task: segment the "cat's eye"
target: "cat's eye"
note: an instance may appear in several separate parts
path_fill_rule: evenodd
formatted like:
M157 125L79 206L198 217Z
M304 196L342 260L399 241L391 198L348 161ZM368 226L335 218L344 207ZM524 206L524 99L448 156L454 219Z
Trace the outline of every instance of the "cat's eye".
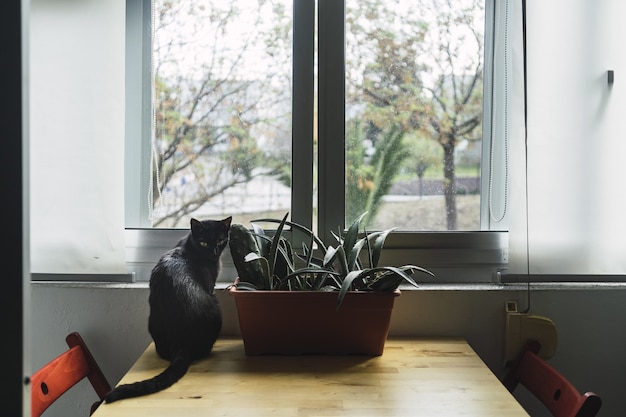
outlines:
M200 246L205 247L209 246L208 245L208 243L204 241L201 241L199 242Z

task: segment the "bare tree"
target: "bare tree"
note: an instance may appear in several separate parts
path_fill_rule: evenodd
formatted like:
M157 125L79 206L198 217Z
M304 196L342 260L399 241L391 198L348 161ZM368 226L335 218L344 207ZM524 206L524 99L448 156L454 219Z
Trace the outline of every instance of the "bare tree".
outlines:
M429 51L433 62L429 65L432 73L438 74L433 84L424 84L424 89L431 98L432 109L428 113L426 126L432 136L443 148L444 193L445 197L447 226L449 230L455 230L457 225L456 194L455 149L460 140L477 141L482 136L476 132L482 121L483 42L482 27L475 22L477 11L482 11L482 1L474 0L464 5L450 0L430 0L430 9L437 18L435 26L435 36Z
M429 137L443 148L443 174L447 229L456 230L455 150L460 140L475 141L481 138L479 130L482 114L483 34L480 20L483 7L481 0L454 1L450 0L427 0L399 3L394 7L382 4L381 0L358 1L357 7L348 10L348 39L355 42L347 61L357 75L349 79L348 102L355 103L352 112L370 126L370 135L379 135L391 126L400 125L406 133Z
M290 28L291 19L280 19L286 13L282 7L259 1L257 10L245 14L253 21L246 21L235 2L182 2L160 1L157 5L154 57L155 90L154 95L155 119L155 137L153 142L152 189L155 210L153 221L154 226L166 224L173 226L231 187L248 182L255 177L280 175L290 160L287 145L290 141L290 128L289 49L281 45ZM262 72L262 67L270 67L274 70Z
M208 1L178 2L158 0L155 80L156 134L153 143L153 193L155 205L154 225L174 225L229 189L263 176L289 180L291 78L290 15L280 2L260 1L253 3L259 8L249 13L237 8L237 3ZM359 137L352 141L361 149L348 155L362 155L360 160L353 159L350 174L357 183L382 182L370 188L377 195L365 196L374 208L382 190L386 189L401 159L389 153L407 153L402 137L429 137L443 149L443 175L448 229L456 229L455 150L461 141L479 140L482 109L482 27L476 22L483 7L481 0L420 0L387 4L380 0L360 0L347 3L347 119L360 121ZM377 177L372 176L375 152L383 150L386 138L392 137L398 145L386 149L385 161L395 161ZM371 167L360 170L359 164Z

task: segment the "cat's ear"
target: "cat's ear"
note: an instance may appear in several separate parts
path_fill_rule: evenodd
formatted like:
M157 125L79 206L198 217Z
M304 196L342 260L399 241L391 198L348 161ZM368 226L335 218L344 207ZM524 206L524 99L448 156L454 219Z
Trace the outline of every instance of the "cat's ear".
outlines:
M201 222L194 218L191 218L190 223L190 227L192 231L197 230L201 230L203 227Z
M231 224L232 220L232 216L230 216L222 220L222 222L225 227L225 228L229 228Z

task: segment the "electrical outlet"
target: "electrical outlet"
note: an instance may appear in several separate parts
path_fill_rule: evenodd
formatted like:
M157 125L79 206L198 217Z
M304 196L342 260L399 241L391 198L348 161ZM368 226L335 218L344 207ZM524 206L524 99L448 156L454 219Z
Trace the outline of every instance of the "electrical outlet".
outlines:
M518 311L517 306L517 302L515 301L508 301L505 303L506 313L517 313Z

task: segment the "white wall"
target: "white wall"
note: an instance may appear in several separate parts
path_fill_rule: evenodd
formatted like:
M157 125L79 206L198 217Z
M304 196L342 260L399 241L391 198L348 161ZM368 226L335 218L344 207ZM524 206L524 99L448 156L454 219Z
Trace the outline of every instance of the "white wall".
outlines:
M33 369L39 367L66 348L64 338L69 331L80 331L111 384L116 384L149 343L151 339L147 331L148 306L147 302L148 292L147 288L115 288L64 286L37 283L32 285L31 301ZM592 390L601 395L604 402L600 416L622 416L626 407L624 372L626 368L626 335L623 330L626 326L626 287L587 287L581 288L532 291L532 313L550 317L556 323L559 335L559 346L551 362L571 379L580 390ZM392 318L390 336L463 336L497 376L502 376L505 318L503 302L516 299L522 309L526 304L526 294L522 291L503 290L499 287L489 290L484 288L479 290L419 290L403 291L402 296L397 299ZM88 414L88 407L97 397L85 381L65 398L51 408L50 415L60 415L82 417ZM224 318L223 335L238 335L239 331L233 301L224 290L219 292ZM524 406L529 407L532 416L547 416L543 408L521 390L516 394Z

